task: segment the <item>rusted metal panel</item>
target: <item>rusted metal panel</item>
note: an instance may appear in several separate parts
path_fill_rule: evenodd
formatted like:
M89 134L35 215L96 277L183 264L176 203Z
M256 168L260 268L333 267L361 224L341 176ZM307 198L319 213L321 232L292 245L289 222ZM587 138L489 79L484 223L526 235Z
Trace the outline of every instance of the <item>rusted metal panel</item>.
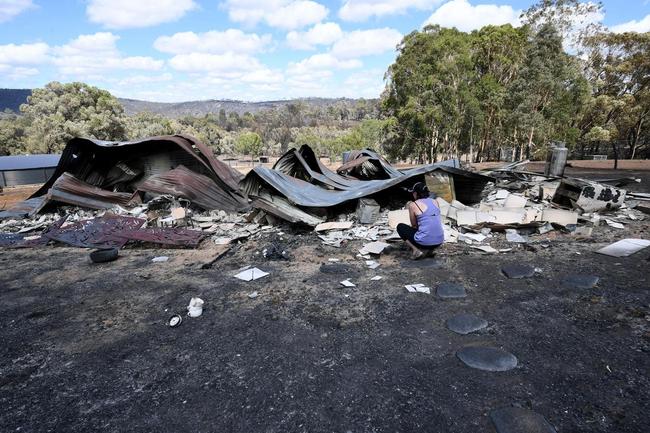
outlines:
M134 193L123 193L110 191L90 185L78 179L66 172L57 179L49 190L46 196L48 200L63 203L94 209L108 209L112 208L116 205L126 207L135 200L137 195Z
M121 142L113 142L82 138L74 138L67 143L54 174L32 197L37 197L46 195L57 179L67 172L78 179L96 187L105 188L112 185L109 172L115 166L126 161L143 164L146 159L162 152L172 152L180 149L190 156L201 173L211 179L215 185L225 191L231 198L229 202L238 202L240 207L246 203L246 198L241 194L238 183L243 178L241 174L216 158L208 147L195 138L185 135L151 137L141 140ZM148 179L134 180L135 184ZM174 167L181 164L174 163ZM220 209L220 207L215 207L211 209Z
M126 231L140 228L146 221L142 219L131 217L108 215L94 219L78 221L63 227L50 230L43 235L47 238L74 246L86 248L120 248L125 245L128 239L118 235Z
M132 240L167 245L181 246L186 247L197 247L202 240L210 234L200 231L181 228L155 227L154 228L144 228L132 229L128 228L112 235L116 238L122 238L126 240Z
M250 207L240 194L231 193L218 186L213 180L208 177L194 172L182 166L176 168L160 175L152 176L138 186L139 191L152 192L162 194L170 194L188 199L193 203L208 210L215 209L221 209L231 211L244 211L249 209Z

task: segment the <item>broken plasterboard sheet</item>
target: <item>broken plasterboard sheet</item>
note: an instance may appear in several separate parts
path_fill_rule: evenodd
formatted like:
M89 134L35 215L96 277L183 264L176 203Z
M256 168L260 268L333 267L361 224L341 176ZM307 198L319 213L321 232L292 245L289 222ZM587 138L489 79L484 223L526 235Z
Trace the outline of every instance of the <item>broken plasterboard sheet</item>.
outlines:
M473 225L477 224L476 211L472 210L456 210L456 222L458 226L467 225Z
M624 225L622 223L607 219L605 219L605 221L607 224L609 226L613 228L620 229L624 229Z
M496 195L495 198L498 199L506 199L510 194L507 190L501 189L496 191Z
M506 239L508 242L519 243L527 243L528 239L522 236L518 233L516 229L506 229Z
M525 197L518 195L515 194L511 194L506 197L504 204L504 207L509 208L523 208L526 206L527 200Z
M485 240L487 236L484 235L479 233L473 233L469 232L467 233L463 233L459 235L459 240L461 241L465 241L468 239L479 243L484 241Z
M480 246L473 246L472 248L480 250L486 253L490 253L490 254L499 252L496 249L488 245L484 245Z
M370 279L372 281L378 281L382 279L382 276L375 276Z
M345 287L356 287L355 284L350 281L348 280L350 279L347 279L342 281L339 283Z
M495 209L488 213L494 218L494 222L498 224L518 224L523 222L525 215L525 210L513 210Z
M389 246L389 244L381 241L371 242L364 245L359 251L362 255L369 254L374 254L378 255L382 253L385 248Z
M413 284L409 285L405 285L406 290L409 292L415 293L415 292L419 293L423 293L430 294L430 288L425 286L424 284Z
M541 221L547 222L554 223L564 226L572 224L577 224L578 213L566 210L558 209L544 209L542 213Z
M443 225L444 239L444 243L457 243L460 233L456 230L446 225Z
M626 257L635 253L649 246L650 246L650 240L628 238L621 240L595 251L598 253L614 257Z
M388 224L392 229L396 228L399 223L403 223L409 225L410 225L410 221L409 212L406 208L401 210L391 211L388 214Z
M437 197L435 201L437 202L438 208L439 206L441 216L446 217L448 216L448 213L451 206L449 202L440 197Z
M257 268L251 268L243 271L234 276L234 277L244 281L250 281L258 279L270 274L261 270Z
M366 260L365 263L370 269L375 269L380 266L380 263L374 260Z
M341 222L329 222L321 223L316 226L314 230L317 232L331 230L339 230L350 229L354 223L351 221L343 221Z
M540 221L542 216L542 210L540 209L534 208L530 207L532 208L526 208L525 211L523 222L525 224L532 223L530 222Z

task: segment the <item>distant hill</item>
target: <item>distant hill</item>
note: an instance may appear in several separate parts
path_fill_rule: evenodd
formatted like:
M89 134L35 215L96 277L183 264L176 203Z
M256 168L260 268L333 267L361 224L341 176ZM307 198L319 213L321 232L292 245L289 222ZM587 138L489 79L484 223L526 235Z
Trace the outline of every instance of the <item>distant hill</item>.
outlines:
M27 97L31 95L31 89L0 89L0 113L8 109L15 112L19 112L20 105L27 102Z
M226 112L236 112L240 115L246 112L255 113L264 110L281 108L290 104L300 103L314 107L318 106L322 108L337 105L354 105L357 100L345 98L305 98L286 100L267 101L257 102L248 102L232 100L213 100L193 101L174 103L169 103L151 102L119 98L120 101L124 107L126 113L130 115L145 111L159 114L174 118L188 115L195 116L201 116L212 113L217 114L222 108Z
M357 100L345 98L305 98L286 100L255 102L249 102L230 100L215 100L193 101L174 103L151 102L131 99L118 98L124 107L126 114L131 115L145 111L163 115L167 117L180 117L188 115L195 116L201 116L212 113L218 113L222 109L227 112L236 112L241 115L246 112L255 113L264 110L281 108L289 104L300 102L307 105L325 108L336 105L354 105ZM31 93L31 89L0 89L0 112L9 109L17 113L21 104L27 102L27 98Z

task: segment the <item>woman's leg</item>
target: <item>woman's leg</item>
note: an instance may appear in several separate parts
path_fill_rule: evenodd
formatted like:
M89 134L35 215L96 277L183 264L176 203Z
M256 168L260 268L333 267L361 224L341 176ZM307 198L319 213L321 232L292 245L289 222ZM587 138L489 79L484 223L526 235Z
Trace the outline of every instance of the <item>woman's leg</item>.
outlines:
M415 234L417 231L416 229L410 226L400 222L396 228L399 235L411 249L413 254L412 255L413 258L419 258L424 254L416 245L414 238Z

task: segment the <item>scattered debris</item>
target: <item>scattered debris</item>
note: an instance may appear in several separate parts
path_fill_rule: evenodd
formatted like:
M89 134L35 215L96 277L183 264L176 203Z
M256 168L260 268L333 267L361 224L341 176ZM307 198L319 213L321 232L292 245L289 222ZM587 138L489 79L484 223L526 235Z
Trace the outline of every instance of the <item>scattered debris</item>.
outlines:
M425 286L424 284L413 284L409 285L405 285L406 291L411 292L416 293L414 292L421 293L430 294L430 288Z
M350 281L348 280L350 279L347 279L342 281L339 283L345 287L355 287L355 284Z
M169 258L168 256L157 256L158 257L154 257L152 260L153 263L159 263L166 262L170 259Z
M650 240L628 238L616 242L600 249L595 252L597 253L615 257L627 257L649 246L650 246Z
M101 249L94 251L90 253L90 258L93 263L104 263L113 261L117 259L119 252L117 248L111 248L109 249Z
M257 298L259 296L257 291L253 291L255 292L252 292L247 295L249 297L247 298L253 299Z
M361 255L369 254L373 254L378 255L382 253L384 249L390 246L388 243L378 241L376 242L371 242L364 245L359 251Z
M623 224L609 219L605 219L606 224L611 227L614 228L619 229L623 229L625 228Z
M187 308L188 312L188 316L193 317L198 317L202 315L204 302L201 298L196 297L192 297L189 304Z
M252 281L263 277L269 275L269 273L261 270L255 267L253 268L248 268L235 275L235 278L245 281Z
M380 265L381 264L374 260L366 260L365 263L369 269L375 269L380 266Z
M168 326L172 327L176 327L180 325L182 322L182 318L180 315L176 314L170 317L168 321Z
M330 230L341 230L350 229L353 225L353 221L342 221L340 222L328 222L319 224L315 227L314 231L318 232Z
M380 276L375 276L370 279L372 281L378 281L382 279L384 277Z

